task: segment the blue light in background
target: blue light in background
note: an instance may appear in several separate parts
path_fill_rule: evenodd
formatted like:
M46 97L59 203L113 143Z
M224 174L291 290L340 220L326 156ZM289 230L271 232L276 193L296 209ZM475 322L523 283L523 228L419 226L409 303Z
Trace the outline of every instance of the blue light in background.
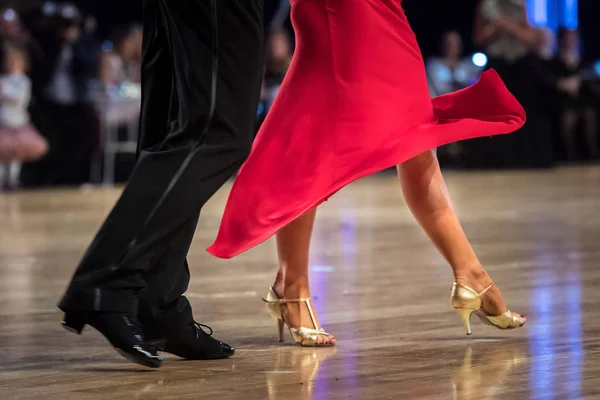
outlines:
M478 52L478 53L473 54L472 59L473 64L479 68L483 68L487 65L488 61L488 57L483 53Z
M527 0L527 11L530 21L531 25L543 27L548 26L548 4L549 0Z
M578 0L527 0L526 5L528 16L531 24L537 27L547 27L555 30L560 26L564 26L570 29L578 29Z
M12 9L8 8L4 13L3 17L5 20L10 22L15 20L16 18L16 12Z
M578 29L578 0L562 0L562 19L561 24L569 29Z

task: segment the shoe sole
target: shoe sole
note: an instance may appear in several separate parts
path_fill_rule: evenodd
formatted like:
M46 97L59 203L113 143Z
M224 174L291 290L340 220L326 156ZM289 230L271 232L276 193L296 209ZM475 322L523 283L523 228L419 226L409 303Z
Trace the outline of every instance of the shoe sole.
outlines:
M183 359L191 361L198 360L196 361L205 360L213 360L226 359L231 357L235 355L235 349L232 354L227 355L222 353L218 354L208 354L201 357L193 358L189 358L180 355L176 352L172 352L167 349L167 342L163 339L159 339L157 340L152 340L145 342L148 344L156 347L158 351L163 352L174 355Z
M121 356L130 361L137 364L151 368L155 369L160 367L161 365L161 361L152 361L145 358L137 357L118 348L114 348Z
M144 366L155 369L161 367L161 361L156 360L156 361L149 360L141 357L137 357L118 348L113 347L121 356L130 361L136 364ZM67 331L74 334L80 335L82 333L75 329L68 326L63 323L61 326Z
M219 354L206 355L201 357L189 358L178 354L173 352L169 352L168 350L160 349L158 350L173 355L174 355L188 361L198 361L205 360L203 361L226 359L232 357L235 353L231 355Z

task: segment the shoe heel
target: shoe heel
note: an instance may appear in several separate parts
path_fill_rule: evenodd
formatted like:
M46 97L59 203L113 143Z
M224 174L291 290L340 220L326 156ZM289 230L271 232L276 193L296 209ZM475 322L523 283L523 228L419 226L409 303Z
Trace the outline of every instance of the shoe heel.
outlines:
M471 335L472 333L470 321L471 315L475 310L471 309L457 308L455 308L455 310L459 315L461 319L466 330L466 335Z
M81 334L81 333L85 326L85 319L81 315L74 313L65 313L62 323L62 327L69 332L77 334Z
M280 304L278 303L273 302L266 299L262 299L265 303L265 311L274 318L278 319L282 319L281 308Z
M278 325L278 331L279 341L280 343L284 342L284 321L281 319L277 319Z

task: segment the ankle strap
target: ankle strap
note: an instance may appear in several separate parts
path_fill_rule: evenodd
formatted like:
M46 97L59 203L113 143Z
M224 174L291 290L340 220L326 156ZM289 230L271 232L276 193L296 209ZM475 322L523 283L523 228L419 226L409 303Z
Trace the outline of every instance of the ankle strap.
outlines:
M265 301L265 302L275 304L297 303L307 303L311 301L311 298L299 298L297 299L279 299L270 301L265 299L262 300Z
M494 286L494 283L492 283L482 291L479 294L477 291L470 287L466 285L463 285L459 283L455 282L454 285L457 286L461 287L470 291L479 296L482 296Z
M494 286L494 283L491 284L480 293L479 292L479 296L482 296Z

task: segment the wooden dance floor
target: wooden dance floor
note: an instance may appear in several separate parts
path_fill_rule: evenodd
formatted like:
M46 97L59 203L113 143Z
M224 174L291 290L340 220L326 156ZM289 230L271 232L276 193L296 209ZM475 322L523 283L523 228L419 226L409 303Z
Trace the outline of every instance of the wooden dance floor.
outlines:
M214 239L229 187L225 188L205 207L190 256L192 280L188 294L198 320L213 327L217 337L235 345L238 355L226 361L187 362L168 355L161 370L149 370L130 364L111 349L98 333L89 328L79 337L60 328L61 313L54 307L90 239L119 194L117 189L91 189L29 192L0 195L0 399L275 399L280 400L335 399L600 399L600 167L573 167L545 172L447 172L447 177L455 206L478 254L502 290L511 309L529 316L528 324L522 329L506 333L486 326L474 318L474 335L466 338L460 321L449 305L452 273L411 217L393 175L387 173L356 182L336 195L320 209L311 260L311 276L315 303L325 327L339 338L337 349L306 349L293 345L289 336L283 345L277 344L275 323L264 313L260 297L265 294L276 269L275 247L271 241L232 261L214 259L203 250Z

